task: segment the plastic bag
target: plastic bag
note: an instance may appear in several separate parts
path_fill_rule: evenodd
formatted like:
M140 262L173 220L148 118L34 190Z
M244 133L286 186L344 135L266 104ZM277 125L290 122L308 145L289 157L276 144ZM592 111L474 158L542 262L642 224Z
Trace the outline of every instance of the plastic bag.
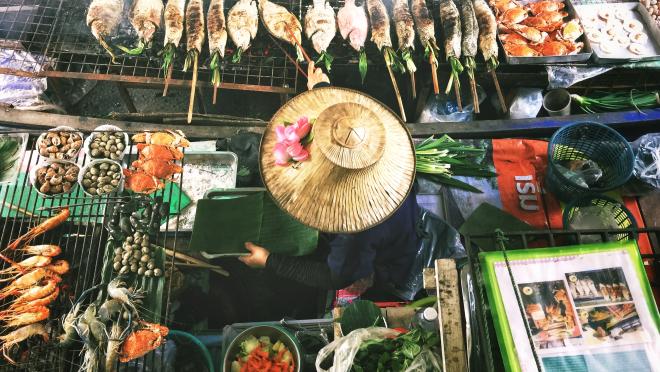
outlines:
M259 150L261 135L257 133L247 132L241 132L228 138L219 139L216 143L216 149L219 151L230 151L235 153L238 157L238 169L237 174L236 187L263 187L259 171Z
M441 258L459 258L467 256L465 250L460 239L460 234L452 227L440 218L431 212L420 207L420 215L418 227L418 233L421 238L418 248L418 251L407 278L403 284L391 289L397 296L405 300L412 301L417 293L423 288L423 269L433 267L435 260Z
M509 108L509 114L511 119L535 118L538 114L542 106L543 99L542 94L542 90L537 88L518 88Z
M603 74L613 68L611 67L587 67L567 66L561 65L563 66L546 66L548 78L548 89L567 88L581 81Z
M437 95L430 95L424 108L417 121L419 123L444 122L467 122L473 120L474 107L472 103L472 96L463 92L461 95L463 106L463 111L459 111L458 107L453 95L451 96L442 93ZM477 86L479 101L481 103L486 99L486 92L479 86Z
M441 358L438 354L428 349L424 349L413 361L411 365L404 372L421 372L442 371L441 364L442 366Z
M603 171L597 163L591 160L570 160L556 165L557 169L569 180L585 188L589 188L597 184L603 174Z
M395 336L400 333L392 329L379 327L357 329L353 331L346 336L335 340L319 351L315 364L317 372L349 372L352 366L354 358L362 344L368 340L373 340L382 339ZM332 368L326 369L321 368L321 364L334 352Z
M660 188L660 133L651 133L643 136L633 143L633 149L635 154L633 174L635 178L656 189Z
M42 95L47 87L47 78L33 78L10 75L0 74L0 102L11 105L18 109L46 111L44 110L63 111L59 107L42 99ZM42 66L31 53L22 51L0 49L0 67L10 69L17 69L24 70L28 72L41 72Z

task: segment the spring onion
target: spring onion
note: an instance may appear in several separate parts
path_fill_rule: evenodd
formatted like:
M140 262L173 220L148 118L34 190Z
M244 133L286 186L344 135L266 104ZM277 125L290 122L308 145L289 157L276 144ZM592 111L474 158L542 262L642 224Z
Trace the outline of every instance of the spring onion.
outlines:
M660 91L640 91L633 89L628 92L602 93L598 93L592 97L581 96L577 94L571 94L571 98L579 105L581 109L587 113L593 113L607 111L621 111L634 108L639 111L642 108L650 108L660 106Z
M497 176L488 167L477 163L478 157L482 157L486 153L484 149L478 148L455 141L450 137L445 135L437 139L431 137L418 144L415 149L416 157L416 171L431 181L473 192L481 193L480 190L466 183L456 179L452 176L487 177Z

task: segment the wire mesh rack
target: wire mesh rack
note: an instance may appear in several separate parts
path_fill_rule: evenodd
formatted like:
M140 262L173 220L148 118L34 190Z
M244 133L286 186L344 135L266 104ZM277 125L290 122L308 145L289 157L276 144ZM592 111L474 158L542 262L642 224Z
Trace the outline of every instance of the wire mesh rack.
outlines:
M4 185L0 187L0 207L1 217L0 246L4 247L19 236L58 212L57 206L68 206L71 214L67 220L56 228L37 237L31 244L58 244L63 252L54 259L64 259L70 264L70 271L63 275L58 298L49 305L50 315L45 322L50 341L46 342L36 336L9 351L18 365L10 365L4 360L0 360L0 371L26 370L37 371L78 371L81 364L81 343L77 341L70 347L58 346L58 338L62 333L62 318L71 308L75 300L79 299L83 292L91 288L103 288L107 283L102 277L111 269L104 260L108 233L104 225L119 202L119 197L116 193L92 198L84 195L79 184L71 193L46 197L40 196L29 180L28 173L36 166L43 164L44 159L34 150L38 132L30 132L27 149L20 160L21 168L15 185ZM172 212L167 214L160 230L151 236L151 243L177 252L178 214ZM170 324L168 318L173 261L165 262L164 269L165 277L148 279L154 281L163 281L164 289L162 299L162 314L157 314L163 324ZM120 371L152 369L162 363L162 354L150 353L144 357L121 365ZM171 187L152 194L153 198L161 198L168 203L181 203L173 198L174 193ZM82 152L75 161L81 167L92 160ZM10 298L0 299L0 309L5 310L10 303ZM27 257L24 252L12 256L14 260L21 260ZM124 159L134 157L134 145L129 150ZM2 260L0 267L5 269L11 266ZM184 177L173 182L180 188ZM6 335L10 330L2 327L0 335ZM1 282L0 287L4 288L8 282ZM91 301L97 296L88 296ZM182 167L184 159L179 162Z
M473 314L464 314L469 318L471 344L470 371L503 371L504 367L493 324L490 307L485 291L482 271L479 262L478 255L481 251L474 242L480 241L482 246L497 247L498 242L497 235L493 234L477 234L464 236L465 242L468 252L468 263L465 269L471 278L470 283L462 288L470 288L469 293L462 293L476 304ZM537 247L556 247L587 243L604 242L610 242L617 241L617 236L623 233L627 233L631 236L638 236L644 233L649 239L651 248L650 252L641 253L642 260L647 271L651 285L657 296L660 292L660 281L657 275L660 271L660 228L626 229L561 230L549 230L506 232L504 236L508 250L515 249L525 249ZM524 308L519 310L524 313Z
M0 73L28 76L37 76L102 80L151 85L164 83L164 72L161 67L162 61L158 54L163 46L164 31L162 27L155 35L153 46L140 56L120 55L115 65L94 38L86 24L86 14L89 1L44 0L0 0L0 46L6 49L3 53L6 62ZM229 62L234 51L229 41L226 56L222 66L222 88L280 93L293 93L296 89L298 73L294 59L295 52L292 46L283 45L268 34L261 24L258 34L251 47L244 53L240 63ZM179 48L170 85L177 86L189 85L192 72L183 73L182 69L185 46L185 35ZM109 42L114 45L130 46L137 41L137 37L125 15L118 32ZM210 75L208 66L209 54L205 43L200 59L199 86L210 86ZM301 0L282 0L275 2L285 6L300 18L302 9ZM130 2L124 2L124 14L129 14ZM225 12L233 5L235 1L226 1ZM207 10L209 0L204 3Z

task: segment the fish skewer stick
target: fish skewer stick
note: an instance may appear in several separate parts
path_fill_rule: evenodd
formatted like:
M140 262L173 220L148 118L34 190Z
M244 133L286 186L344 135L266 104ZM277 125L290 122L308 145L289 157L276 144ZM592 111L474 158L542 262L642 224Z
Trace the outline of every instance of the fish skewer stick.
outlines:
M124 4L123 0L93 0L89 6L86 18L86 22L92 33L99 43L106 51L110 55L112 63L116 63L116 57L106 40L111 34L115 33L121 20Z
M337 24L342 38L348 40L351 47L359 53L359 63L358 65L362 83L364 83L368 66L367 56L364 47L368 32L368 19L363 5L359 7L355 5L355 0L346 0L343 7L337 12Z
M405 71L405 68L398 58L392 47L392 43L390 35L390 23L386 7L381 0L367 0L367 8L369 15L371 27L371 40L383 54L399 107L401 116L404 122L406 121L405 111L399 89L394 75L392 69L402 72Z
M452 0L440 0L439 3L441 24L443 29L445 40L444 46L446 57L450 64L451 68L451 72L448 84L444 94L449 94L453 83L456 92L457 101L460 111L462 108L460 93L460 86L459 75L464 70L459 60L461 56L461 46L462 36L460 15L456 6Z
M191 0L188 4L186 11L186 18L187 53L184 65L184 73L192 65L193 71L188 112L187 122L191 124L196 89L198 62L205 36L203 3L202 0Z
M138 35L138 43L136 47L131 49L121 46L117 47L129 55L141 55L145 48L150 47L155 33L160 27L163 10L163 4L162 0L134 0L131 9L129 17L132 25Z
M439 94L439 86L437 74L438 62L437 58L438 48L436 41L435 34L434 21L426 4L425 0L412 0L412 15L414 20L417 33L421 43L425 49L425 56L430 64L433 84L434 93L435 95Z
M393 9L393 19L395 23L395 29L397 36L399 49L402 59L405 63L406 68L410 75L411 81L413 99L416 98L416 92L415 75L416 67L412 58L412 54L411 52L414 48L415 33L414 26L414 21L408 5L408 0L394 0Z
M507 113L507 106L495 71L498 66L498 47L496 39L497 33L497 22L495 16L485 0L473 0L474 9L479 29L479 46L488 69L493 79L496 89L501 107L503 112Z
M474 72L476 68L475 58L478 51L478 37L479 29L473 5L472 0L457 0L461 17L462 31L462 41L461 45L465 68L467 71L470 83L473 103L475 113L480 113L479 101Z
M311 41L314 49L319 55L318 63L323 62L328 72L331 70L331 65L334 58L326 50L335 36L337 27L336 23L334 10L326 0L313 0L313 7L309 9L305 15L304 21L305 25L305 34Z
M221 61L224 57L227 38L227 33L224 12L224 0L212 0L209 7L207 18L208 35L209 51L211 55L210 67L211 71L211 81L213 85L213 99L212 103L216 104L217 90L220 85L221 79L220 67Z
M248 49L252 40L257 36L259 17L256 1L252 0L239 0L229 11L227 15L227 30L230 38L237 47L236 51L232 56L232 63L239 63L243 52Z
M165 30L164 47L161 52L163 60L162 68L166 72L163 96L166 96L168 91L169 83L173 69L173 62L176 56L176 50L179 45L183 33L185 9L185 0L169 0L164 10Z

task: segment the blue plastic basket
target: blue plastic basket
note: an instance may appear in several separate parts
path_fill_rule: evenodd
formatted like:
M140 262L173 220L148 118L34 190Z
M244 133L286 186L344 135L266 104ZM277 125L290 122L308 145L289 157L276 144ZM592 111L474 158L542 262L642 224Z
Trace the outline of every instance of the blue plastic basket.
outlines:
M637 224L636 220L632 214L622 203L603 195L580 198L575 200L565 207L563 214L563 225L565 229L572 229L571 223L574 216L581 208L594 207L599 207L605 209L612 214L613 219L617 222L617 226L621 229L633 230L637 229ZM620 241L636 239L636 233L623 232L613 235L608 234L607 237L613 237L615 240ZM603 227L603 229L611 229L611 227Z
M567 202L582 197L602 193L619 187L626 183L632 174L634 157L631 146L626 139L613 129L598 123L582 122L565 126L554 133L548 145L548 164L546 180L546 187L560 199ZM596 184L588 188L577 184L566 177L557 167L562 162L571 160L591 160L597 163L603 174Z

